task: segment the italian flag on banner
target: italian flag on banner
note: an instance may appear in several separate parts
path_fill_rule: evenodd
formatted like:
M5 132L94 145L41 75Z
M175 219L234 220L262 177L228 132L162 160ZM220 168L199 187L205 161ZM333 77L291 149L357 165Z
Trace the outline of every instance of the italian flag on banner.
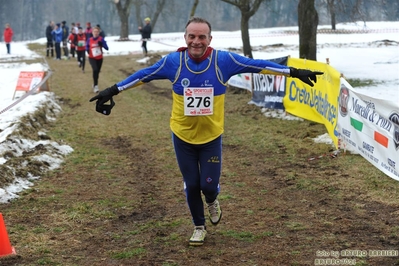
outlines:
M388 137L383 134L379 133L378 131L374 131L374 140L378 143L387 148L388 148ZM363 124L362 122L351 117L350 119L350 123L353 128L360 132L362 132L363 128Z
M387 175L394 179L399 181L399 103L380 99L376 99L356 91L341 77L341 86L339 95L338 116L338 129L341 140L348 149L348 150L357 152L372 164Z

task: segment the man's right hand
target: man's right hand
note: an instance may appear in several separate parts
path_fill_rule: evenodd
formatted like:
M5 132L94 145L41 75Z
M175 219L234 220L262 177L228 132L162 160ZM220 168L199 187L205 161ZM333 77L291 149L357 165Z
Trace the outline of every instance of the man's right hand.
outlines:
M115 95L119 94L119 91L117 86L116 84L106 89L99 92L96 96L92 97L89 101L91 102L97 100L97 104L102 105L107 102Z

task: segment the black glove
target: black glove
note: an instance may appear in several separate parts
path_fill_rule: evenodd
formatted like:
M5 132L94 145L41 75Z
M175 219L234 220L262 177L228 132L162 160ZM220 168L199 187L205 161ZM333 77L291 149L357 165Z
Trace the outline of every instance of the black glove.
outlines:
M312 82L312 80L315 84L317 81L316 75L320 75L324 74L324 72L312 71L304 69L297 69L293 67L290 67L290 76L296 78L300 79L303 82L307 84L312 87L315 85Z
M96 111L102 114L106 115L110 115L112 109L115 105L115 102L114 102L112 97L111 96L110 103L111 104L102 104L101 106L97 100L96 107Z
M97 105L103 105L107 102L110 101L113 96L119 94L119 91L117 86L116 84L106 89L99 92L96 96L92 97L89 101L91 102L97 100Z
M103 44L101 40L99 40L98 43L98 45L102 47Z

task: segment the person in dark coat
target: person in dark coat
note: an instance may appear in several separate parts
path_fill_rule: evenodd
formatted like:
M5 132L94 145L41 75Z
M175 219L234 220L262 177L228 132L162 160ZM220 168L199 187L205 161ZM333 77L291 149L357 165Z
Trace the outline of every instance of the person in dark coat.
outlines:
M68 38L70 33L69 30L68 26L66 25L66 21L62 21L61 26L62 24L62 45L64 53L64 55L66 58L67 60L69 57L69 52L67 42L68 44Z
M104 40L105 36L105 33L103 29L101 28L99 24L97 24L96 27L98 27L100 29L100 33L99 36L101 36Z
M149 17L148 17L144 19L145 23L145 26L143 27L139 26L138 28L142 36L142 47L144 56L147 56L148 54L147 45L147 41L151 39L152 28L150 23L151 21Z
M93 37L91 24L92 23L88 22L86 24L86 29L84 33L86 34L86 39L88 40L92 37Z
M54 22L55 21L50 21L48 26L46 28L46 36L47 40L46 49L46 56L49 57L51 53L51 57L54 57L54 45L52 33L53 30L55 25Z

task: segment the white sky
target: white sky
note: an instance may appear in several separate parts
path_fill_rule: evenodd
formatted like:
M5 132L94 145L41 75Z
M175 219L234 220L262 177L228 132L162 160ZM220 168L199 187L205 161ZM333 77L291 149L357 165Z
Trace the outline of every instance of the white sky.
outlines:
M330 61L330 65L351 79L368 79L380 82L380 84L356 89L375 98L381 98L399 103L399 22L367 22L365 27L363 22L356 23L338 24L337 30L344 29L356 31L356 34L317 34L317 57L319 62L324 62L328 57ZM42 92L28 97L10 109L4 112L6 108L21 96L21 92L16 92L16 99L12 100L20 71L38 71L49 70L44 59L42 64L15 63L18 61L41 57L27 48L27 42L11 42L11 55L6 54L6 45L2 42L0 48L0 164L4 164L7 160L4 156L5 151L15 150L19 155L25 150L29 150L39 144L51 146L52 152L37 159L50 163L49 170L56 168L62 163L62 157L73 151L72 147L49 141L36 142L29 140L12 141L7 141L7 138L12 138L12 134L15 129L13 124L26 114L34 112L38 107L45 105L56 110L61 111L52 92ZM287 34L283 31L292 30L297 30L297 27L254 29L250 31L251 45L254 49L253 58L271 59L285 56L298 57L298 47L299 39L298 35ZM185 45L183 37L184 33L176 33L152 34L152 40L147 45L150 52L165 54ZM107 36L106 40L110 49L104 53L108 55L141 54L141 44L139 35L129 35L133 41L125 42L117 42L118 36ZM216 49L241 48L242 44L240 31L228 32L214 31L211 46ZM26 178L16 177L14 184L0 189L0 203L18 197L17 193L33 185L31 181L40 177L32 177ZM285 47L270 47L260 53L256 51L257 46L273 45L282 43ZM31 42L45 43L45 37ZM388 45L384 44L383 40L395 41ZM331 26L319 26L319 29L329 29ZM323 136L317 140L323 142Z

